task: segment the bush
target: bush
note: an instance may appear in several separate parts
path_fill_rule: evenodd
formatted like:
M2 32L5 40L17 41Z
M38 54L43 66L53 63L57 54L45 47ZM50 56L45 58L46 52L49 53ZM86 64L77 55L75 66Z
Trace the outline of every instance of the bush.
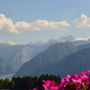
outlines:
M62 78L61 77L61 82L59 83L54 82L56 81L48 80L42 80L43 84L42 85L44 89L45 90L90 90L90 74L89 76L90 70L86 71L87 72L84 71L80 74L73 74L72 76L68 75ZM33 90L42 90L39 88L32 88L34 89L30 89Z

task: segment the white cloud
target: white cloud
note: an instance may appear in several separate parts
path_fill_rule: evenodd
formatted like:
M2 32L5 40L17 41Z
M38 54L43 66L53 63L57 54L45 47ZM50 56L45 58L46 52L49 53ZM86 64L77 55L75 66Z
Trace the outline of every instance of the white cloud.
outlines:
M10 45L16 45L17 43L13 41L7 41L6 43Z
M62 28L69 27L70 25L67 21L57 22L50 22L46 20L38 20L31 22L19 21L14 23L12 19L11 21L11 19L6 17L4 14L0 14L0 32L4 33L19 34L24 31L35 30L52 30Z
M81 18L75 19L74 18L74 22L73 20L75 26L78 28L90 28L90 17L87 16L83 14L79 17Z
M74 39L74 41L85 40L86 40L90 39L90 36L86 37L78 37Z
M70 26L66 21L60 22L50 22L46 20L37 20L35 21L30 23L26 22L17 22L15 25L16 29L20 30L18 31L25 30L52 30L60 28L69 27Z
M0 40L0 43L4 43L4 41Z
M0 43L3 44L15 45L18 44L16 42L8 40L9 41L4 41L0 40Z
M6 18L4 14L0 14L0 32L5 33L12 33L19 34L18 30L16 30L12 20L8 18Z

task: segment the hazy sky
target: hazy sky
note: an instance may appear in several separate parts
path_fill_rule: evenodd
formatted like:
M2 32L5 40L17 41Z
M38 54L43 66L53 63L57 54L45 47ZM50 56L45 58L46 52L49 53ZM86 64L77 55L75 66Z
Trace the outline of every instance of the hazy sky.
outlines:
M47 40L71 35L77 37L77 38L84 37L90 38L90 0L0 0L0 42L9 42L14 43L14 42L22 44L31 42L42 41L47 41Z

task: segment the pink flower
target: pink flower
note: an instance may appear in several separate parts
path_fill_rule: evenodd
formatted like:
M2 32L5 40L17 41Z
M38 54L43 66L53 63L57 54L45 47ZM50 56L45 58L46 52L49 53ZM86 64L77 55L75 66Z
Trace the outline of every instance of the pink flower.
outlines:
M85 75L89 73L90 73L90 70L86 70L88 71L82 71L82 74L86 74Z
M55 82L50 80L44 81L46 80L42 80L43 84L44 82L43 86L45 90L49 90L47 89L52 90L59 90L59 84L58 84Z
M73 74L72 76L68 75L62 78L61 77L61 82L59 84L53 81L49 80L43 80L41 81L45 84L43 84L44 90L69 90L70 87L71 88L73 89L71 90L89 90L90 88L90 75L88 75L90 72L90 70L86 71L82 71L82 73L80 74ZM31 89L34 90L40 90L37 88L33 88L35 89ZM69 88L67 89L65 89L65 88Z

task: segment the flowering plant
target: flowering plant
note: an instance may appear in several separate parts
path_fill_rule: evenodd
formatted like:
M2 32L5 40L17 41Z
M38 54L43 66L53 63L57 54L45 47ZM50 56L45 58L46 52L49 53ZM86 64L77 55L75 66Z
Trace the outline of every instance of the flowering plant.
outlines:
M61 77L61 82L59 83L54 82L56 81L46 80L42 80L43 84L42 85L44 89L45 90L90 90L90 74L89 76L90 70L87 71L83 71L81 72L83 73L79 74L68 75L62 78ZM34 90L42 90L38 88L33 88L35 89L31 89Z

